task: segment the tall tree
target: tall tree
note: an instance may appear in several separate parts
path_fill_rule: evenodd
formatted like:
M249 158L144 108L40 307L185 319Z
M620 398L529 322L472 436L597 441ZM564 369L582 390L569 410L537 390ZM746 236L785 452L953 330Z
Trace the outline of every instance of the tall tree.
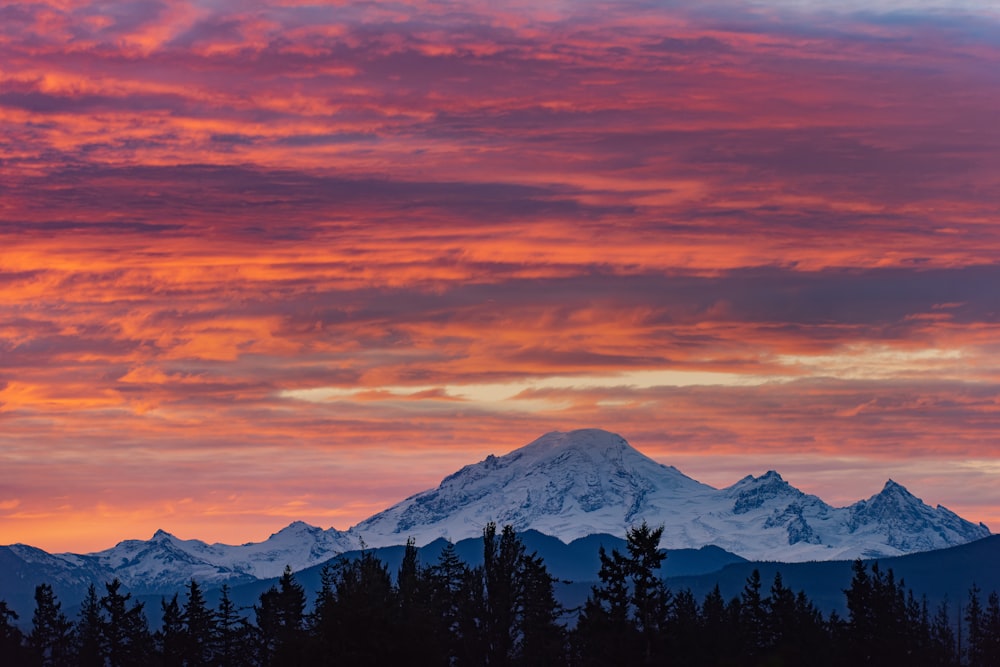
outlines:
M640 526L631 528L626 535L627 548L629 553L628 572L631 578L632 588L631 600L634 610L634 615L642 640L643 662L650 665L654 660L654 656L662 650L662 632L668 615L669 595L660 575L660 569L667 554L659 549L664 526L652 530L644 520Z
M18 618L17 613L9 607L5 600L0 600L0 656L14 664L25 661L26 657L23 645L23 635L15 622Z
M286 566L277 588L273 586L262 594L259 599L260 605L254 607L257 621L257 646L258 660L264 665L293 666L303 664L305 592L301 585L296 582L290 567Z
M519 569L525 549L510 525L504 527L499 539L496 534L496 524L490 521L485 528L483 534L484 556L483 572L485 588L485 606L482 631L485 639L484 655L487 665L503 667L510 663L517 632L516 619L521 598Z
M176 592L168 602L165 598L161 599L162 622L161 627L154 636L161 655L164 667L183 667L185 660L186 636L182 613Z
M761 588L762 584L759 570L755 568L747 579L740 596L740 636L743 643L745 653L749 656L759 656L769 644L768 635L769 626L765 601L761 595Z
M614 548L609 555L602 545L599 549L600 568L598 574L600 583L594 586L581 611L573 636L574 661L581 665L607 665L619 661L623 664L634 664L642 659L642 652L637 650L641 640L635 623L630 613L629 560Z
M130 606L131 593L122 594L120 580L116 579L106 584L106 594L99 600L104 616L102 626L102 634L107 660L109 667L116 667L142 664L147 660L152 648L152 641L142 603L136 602Z
M458 557L453 543L448 542L442 550L436 563L429 568L428 577L431 588L430 601L434 618L438 620L438 639L436 643L441 647L449 663L457 661L462 651L462 633L466 624L462 620L469 606L465 599L466 595L471 589L465 585L470 573L468 566Z
M549 573L541 557L534 553L523 557L521 569L523 602L521 604L520 641L516 651L516 661L518 665L543 667L565 663L567 658L565 629L559 622L562 611L561 605L556 601L554 589L555 580Z
M974 583L969 590L964 619L967 628L965 653L966 663L971 667L985 667L989 664L986 660L986 649L984 616L980 596L981 589Z
M81 606L74 634L74 650L77 665L81 667L105 667L105 653L103 635L103 622L101 607L94 584L90 584Z
M190 667L198 667L209 664L213 661L217 631L216 620L213 611L208 607L200 586L193 578L187 586L186 598L182 613L185 632L185 662Z
M36 587L34 596L36 605L32 620L32 628L28 638L28 643L40 664L47 667L53 665L64 665L70 662L72 643L72 624L61 611L61 604L57 601L51 585L43 583Z
M217 639L215 660L218 667L237 667L248 663L248 654L247 647L249 636L249 628L247 620L232 601L228 585L223 584L216 613Z

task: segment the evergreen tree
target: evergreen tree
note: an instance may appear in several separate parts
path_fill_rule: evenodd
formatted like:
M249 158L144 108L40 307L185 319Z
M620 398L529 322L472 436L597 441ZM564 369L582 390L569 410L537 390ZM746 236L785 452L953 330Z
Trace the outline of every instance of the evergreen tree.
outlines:
M453 543L448 542L442 551L436 563L429 570L428 577L431 590L429 595L434 618L438 621L436 634L437 638L436 644L445 656L448 663L454 663L462 652L462 625L469 625L461 620L466 615L467 602L463 599L467 589L465 582L469 575L469 567L459 559Z
M983 626L984 660L990 665L1000 665L1000 597L996 591L992 591L989 596L983 619Z
M705 651L706 646L703 642L702 621L698 603L689 588L680 591L673 596L670 613L665 630L667 641L666 653L672 657L672 662L681 665L692 665L700 661L707 663L709 659Z
M254 607L257 623L257 642L256 651L260 664L267 666L290 667L303 664L305 595L304 590L295 580L291 568L287 565L277 587L272 587L261 594L258 605Z
M387 566L370 551L365 551L356 559L338 561L326 576L332 583L331 594L321 595L327 599L326 609L321 612L324 618L322 626L333 632L332 639L336 646L337 661L353 665L380 665L394 663L402 657L395 653L399 647L395 633L398 605Z
M698 642L705 664L731 664L735 662L739 652L729 618L729 611L717 582L713 589L706 596L701 606L700 624L702 629Z
M250 632L249 623L230 598L230 591L228 585L223 584L216 613L217 640L216 647L215 663L220 667L237 667L248 663L249 652L248 647Z
M598 573L600 584L594 586L580 614L573 636L573 652L576 663L580 665L607 665L619 661L623 664L633 664L643 658L642 652L638 648L641 642L637 627L630 614L630 593L629 584L630 562L614 548L609 556L602 545L599 550L600 568Z
M930 631L930 648L928 654L928 664L946 667L956 663L957 650L955 633L953 629L948 603L946 599L939 606L931 622Z
M74 651L76 658L76 662L79 667L105 667L105 653L103 637L103 621L100 602L97 596L95 585L90 584L86 595L82 603L75 629L74 638Z
M762 584L759 570L754 569L746 581L740 597L739 634L743 645L744 653L748 656L756 656L762 654L769 645L769 622L765 601L761 596L761 590Z
M168 603L165 598L161 598L162 623L161 627L154 636L161 655L164 667L182 667L185 663L185 656L186 638L183 618L177 594L174 594Z
M666 554L658 548L664 530L663 526L651 530L644 520L640 526L631 528L627 533L626 538L629 557L627 570L631 580L631 603L634 610L634 618L642 641L642 659L645 664L652 664L654 657L662 651L661 636L668 615L669 593L663 583L659 572Z
M541 667L562 664L566 661L566 645L565 630L558 620L563 610L556 600L554 592L554 579L549 573L542 559L535 554L523 556L521 569L523 601L521 605L520 641L516 651L516 664L520 665Z
M61 611L61 604L57 601L51 585L43 583L36 587L34 596L36 605L32 621L32 628L28 638L28 643L38 662L43 666L64 665L70 662L72 643L72 624Z
M15 622L18 618L17 613L9 607L6 601L0 599L0 656L16 665L25 661L27 656L23 646L23 635Z
M973 584L969 591L965 614L966 630L967 628L965 653L966 663L971 667L986 667L990 664L986 660L986 648L984 615L979 595L981 591L977 585Z
M402 646L409 647L409 654L425 665L447 665L447 649L443 640L445 633L435 616L433 605L433 581L429 571L421 566L418 560L418 551L412 538L407 541L404 556L397 574L397 594L399 609L399 640Z
M521 598L519 570L525 547L517 538L511 526L505 526L499 538L496 534L496 524L490 521L485 528L483 534L484 555L483 576L485 587L484 599L485 603L482 626L485 643L483 651L486 665L504 667L509 664L512 657L517 628L516 624L517 606Z
M100 600L100 605L103 612L102 635L108 667L132 666L144 664L148 659L152 651L152 641L142 604L136 601L131 607L127 604L131 598L131 593L121 594L121 581L116 578L111 582L106 584L106 593Z
M200 587L196 581L192 579L187 586L187 594L182 613L185 643L184 650L185 663L190 667L198 667L210 664L213 660L217 629L214 613L208 607Z

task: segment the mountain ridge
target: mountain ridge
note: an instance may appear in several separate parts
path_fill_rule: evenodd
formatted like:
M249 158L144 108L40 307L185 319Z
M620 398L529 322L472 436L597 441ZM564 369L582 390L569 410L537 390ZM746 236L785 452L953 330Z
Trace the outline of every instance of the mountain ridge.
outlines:
M445 477L437 487L413 495L341 532L295 521L263 541L231 545L178 538L161 529L149 540L125 540L108 549L88 554L50 554L26 545L7 546L7 556L21 562L17 565L68 582L102 576L117 577L135 591L182 585L194 577L207 583L242 582L277 577L286 565L297 571L323 563L334 555L363 547L384 547L402 544L412 536L420 547L441 538L453 541L479 536L487 521L511 525L519 532L534 530L568 543L592 534L623 535L629 527L643 521L665 527L662 546L668 549L695 549L712 545L751 560L797 561L889 557L962 544L991 534L985 524L974 525L942 506L931 508L891 478L877 494L839 509L790 485L773 469L757 477L749 475L719 490L642 454L620 436L597 428L550 433L502 456L490 455Z

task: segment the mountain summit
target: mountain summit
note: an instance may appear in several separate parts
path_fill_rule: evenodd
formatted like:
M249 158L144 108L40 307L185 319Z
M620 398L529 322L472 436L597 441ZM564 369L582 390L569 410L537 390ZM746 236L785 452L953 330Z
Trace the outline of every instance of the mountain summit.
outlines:
M351 531L373 546L397 544L412 536L419 545L440 537L456 540L477 535L488 521L513 525L517 530L534 529L566 540L604 531L622 535L629 525L670 510L671 501L711 492L711 488L641 454L618 435L595 429L549 433L501 458L492 455L445 478L436 489L419 493L353 527Z
M747 476L728 488L716 489L689 478L675 468L655 462L631 446L623 437L596 428L566 432L552 432L501 457L492 455L445 478L437 488L419 493L356 525L348 531L372 546L399 544L411 536L419 546L440 537L457 540L478 535L487 521L512 525L518 530L534 529L567 541L595 533L623 534L628 527L644 521L665 527L663 542L667 548L695 548L712 544L747 558L792 561L845 559L895 555L956 545L990 535L986 526L969 523L943 507L931 508L891 479L878 495L845 508L836 508L791 486L774 470L757 477Z
M401 545L412 536L419 547L442 537L455 541L481 535L485 523L511 524L520 532L533 529L566 542L600 532L622 537L629 527L645 521L653 526L664 525L662 544L668 549L716 546L751 560L799 561L885 557L958 545L990 535L986 526L972 524L943 507L931 508L891 479L877 495L839 509L792 486L773 470L758 477L750 475L721 490L701 483L640 453L619 435L596 429L549 433L503 456L491 455L446 477L437 488L418 493L345 531L325 530L296 521L262 542L234 546L181 539L160 530L149 540L126 540L109 549L88 555L52 554L24 545L0 546L0 561L16 582L53 581L79 589L85 581L104 581L116 576L137 593L176 588L191 580L236 583L277 576L287 564L298 571L365 544L371 547Z

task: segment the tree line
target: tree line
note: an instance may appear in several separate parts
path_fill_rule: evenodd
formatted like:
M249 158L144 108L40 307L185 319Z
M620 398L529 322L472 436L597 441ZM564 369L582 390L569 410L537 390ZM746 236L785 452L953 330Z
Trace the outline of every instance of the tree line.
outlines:
M995 591L985 598L975 585L957 615L944 603L932 610L889 571L856 560L846 598L847 616L823 615L804 593L784 586L779 572L767 588L755 569L739 595L726 601L717 587L700 601L688 590L670 591L658 574L666 554L658 548L663 528L651 529L645 523L628 531L625 552L600 550L599 580L581 609L564 609L555 598L555 583L541 558L527 550L510 525L499 531L491 522L483 531L483 565L469 567L449 543L433 565L422 565L410 540L396 576L371 551L326 565L312 607L290 569L249 608L238 608L224 585L217 606L208 605L201 585L192 579L183 592L161 600L162 626L151 632L142 603L133 600L117 579L105 584L102 596L92 584L74 621L68 620L48 583L37 586L30 632L19 630L16 613L0 600L0 664L15 666L145 667L347 665L413 664L451 666L591 666L615 664L660 665L891 665L983 667L1000 664L1000 599Z

